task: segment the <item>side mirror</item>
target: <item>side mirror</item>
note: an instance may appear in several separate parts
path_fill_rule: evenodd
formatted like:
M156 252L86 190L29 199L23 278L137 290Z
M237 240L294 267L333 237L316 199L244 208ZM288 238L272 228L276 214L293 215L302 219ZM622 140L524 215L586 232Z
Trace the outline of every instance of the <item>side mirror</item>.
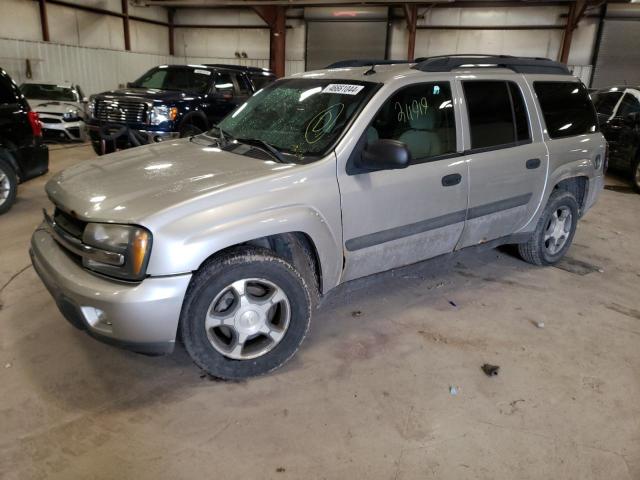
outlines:
M640 124L640 112L634 112L625 116L623 120L625 124L632 127Z
M406 145L402 142L396 140L386 139L380 139L369 144L364 150L358 163L357 167L365 170L372 171L395 169L402 169L408 167L411 162L411 154Z

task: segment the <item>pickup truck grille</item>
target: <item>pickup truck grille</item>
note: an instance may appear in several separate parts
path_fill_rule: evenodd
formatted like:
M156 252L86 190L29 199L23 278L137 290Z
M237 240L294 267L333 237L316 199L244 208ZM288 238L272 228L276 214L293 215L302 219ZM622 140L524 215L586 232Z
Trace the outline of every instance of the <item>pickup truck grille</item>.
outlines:
M99 120L104 122L129 124L134 123L147 123L147 107L146 103L134 100L111 100L97 99L95 102L94 117Z

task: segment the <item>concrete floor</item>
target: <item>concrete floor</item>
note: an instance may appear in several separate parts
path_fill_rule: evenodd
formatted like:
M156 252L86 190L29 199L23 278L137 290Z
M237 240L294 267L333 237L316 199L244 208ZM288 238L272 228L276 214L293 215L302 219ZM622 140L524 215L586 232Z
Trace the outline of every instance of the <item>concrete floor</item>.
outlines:
M47 203L42 187L50 175L21 185L15 208L0 219L0 475L1 479L155 479L159 478L284 479L640 479L640 255L640 197L621 187L605 191L596 207L582 221L569 256L603 268L583 276L556 268L533 268L505 250L463 253L350 283L333 292L316 314L309 337L294 360L276 374L242 383L225 383L204 379L181 348L170 357L145 357L100 344L67 324L30 266L26 245ZM53 173L92 156L88 146L52 150L51 169ZM488 378L479 368L485 362L501 365L499 376ZM460 388L457 396L450 393L451 385Z

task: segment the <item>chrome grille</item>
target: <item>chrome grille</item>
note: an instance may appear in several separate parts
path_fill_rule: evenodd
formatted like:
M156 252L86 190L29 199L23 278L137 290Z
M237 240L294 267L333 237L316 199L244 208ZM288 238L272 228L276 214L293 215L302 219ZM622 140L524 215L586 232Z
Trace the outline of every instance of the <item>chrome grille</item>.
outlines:
M99 120L106 122L130 124L131 123L147 123L147 107L146 103L134 100L124 99L109 100L107 99L97 99L94 108L94 117Z

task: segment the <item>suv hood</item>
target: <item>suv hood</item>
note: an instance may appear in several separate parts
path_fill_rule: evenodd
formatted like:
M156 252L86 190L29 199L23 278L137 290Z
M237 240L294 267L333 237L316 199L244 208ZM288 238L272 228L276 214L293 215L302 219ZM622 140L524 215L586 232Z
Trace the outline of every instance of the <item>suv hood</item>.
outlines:
M232 153L184 139L137 147L87 161L63 171L52 178L45 187L49 197L58 207L86 221L94 221L144 224L144 219L177 205L214 195L223 190L270 175L284 174L297 164L281 164Z
M76 111L83 111L83 105L77 102L33 99L26 98L33 111L45 113L57 113L61 114L68 113L72 113Z
M185 100L192 100L201 96L196 93L187 93L180 91L165 90L141 88L135 88L131 87L129 88L119 89L105 92L94 96L94 98L110 98L131 97L137 99L142 99L161 102L175 102Z

